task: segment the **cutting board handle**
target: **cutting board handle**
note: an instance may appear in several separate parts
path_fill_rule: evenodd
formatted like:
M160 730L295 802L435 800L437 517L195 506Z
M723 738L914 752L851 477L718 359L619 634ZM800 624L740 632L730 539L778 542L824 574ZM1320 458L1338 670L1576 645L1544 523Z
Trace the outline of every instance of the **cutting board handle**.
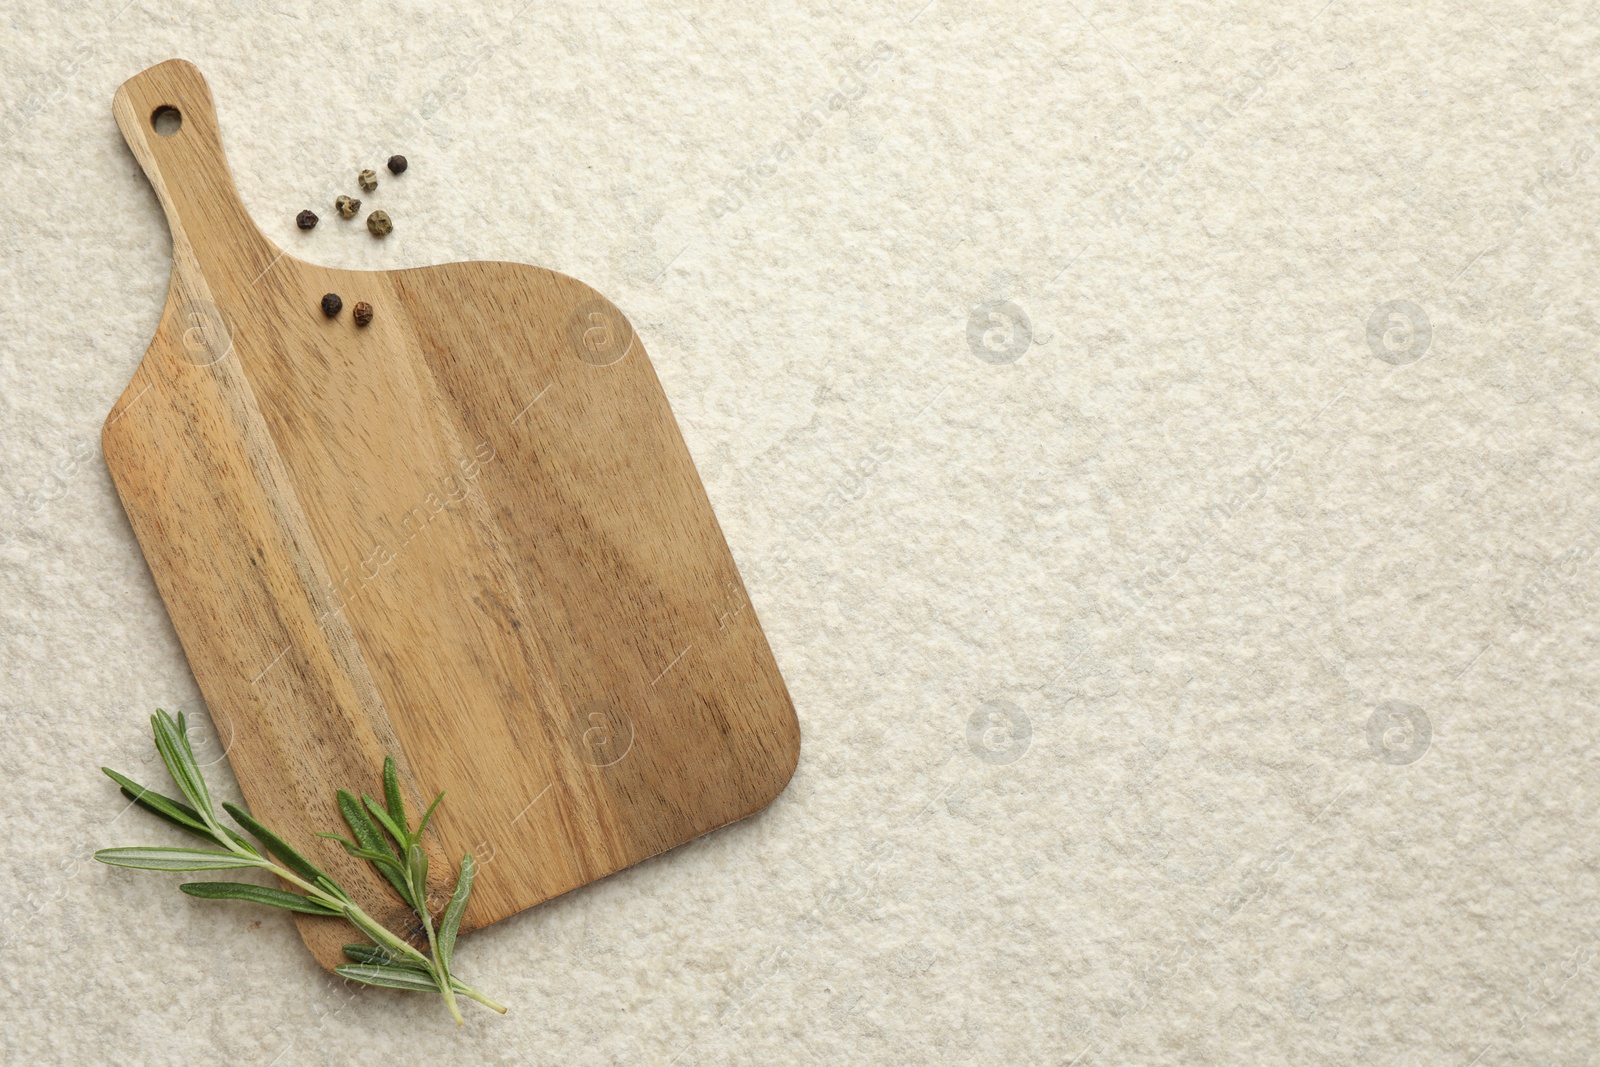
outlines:
M174 58L147 69L124 82L114 96L113 111L120 130L153 187L165 211L174 241L174 272L181 276L194 269L214 277L227 276L224 270L208 270L227 261L247 267L246 278L266 270L282 253L255 225L238 194L224 155L216 111L208 84L194 64Z

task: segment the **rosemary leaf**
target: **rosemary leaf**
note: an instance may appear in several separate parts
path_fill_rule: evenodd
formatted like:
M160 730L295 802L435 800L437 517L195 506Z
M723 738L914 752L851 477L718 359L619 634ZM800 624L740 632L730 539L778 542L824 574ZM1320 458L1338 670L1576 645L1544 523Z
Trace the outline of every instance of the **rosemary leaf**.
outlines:
M224 809L271 853L307 882L317 883L317 879L327 877L324 873L287 843L258 822L245 810L230 803L224 803Z
M192 882L180 884L179 889L190 896L206 899L237 899L307 914L334 916L340 916L344 912L332 908L306 896L244 882Z
M363 793L362 799L380 825L391 834L402 851L410 845L410 836L404 827L404 823L396 824L390 817L387 811L370 796Z
M384 791L388 814L395 825L402 828L408 826L403 797L398 780L397 768L392 756L386 756L383 772Z
M110 865L142 869L172 871L196 871L259 867L260 861L228 852L194 849L151 847L126 847L99 850L94 855L97 860Z
M386 871L401 871L400 862L391 855L385 852L379 852L347 846L347 853L353 857L365 859Z
M171 777L199 815L209 823L216 819L208 790L190 749L182 735L183 726L163 710L159 709L151 718L156 744Z
M195 809L182 802L155 792L109 768L102 766L101 771L118 784L124 795L146 810L183 829L217 843L212 832Z
M419 824L416 833L416 838L420 841L422 835L435 810L444 797L444 791L441 791L435 798L426 811Z
M359 964L372 964L403 968L426 974L426 970L419 964L413 960L395 955L376 945L349 944L342 947L347 957Z
M407 848L405 858L405 872L412 887L415 898L421 900L427 897L428 858L425 850L419 845Z
M441 920L438 936L438 950L441 961L447 969L450 965L452 953L459 928L470 894L475 871L475 863L471 854L466 852L463 857L456 887Z
M387 855L393 866L374 860L381 873L406 903L415 909L416 903L410 896L403 874L399 868L399 858L389 840L371 819L361 804L348 791L338 790L337 797L339 808L356 841L363 850Z
M323 838L337 841L349 852L361 848L358 844L338 834L325 832L318 832L316 836Z
M439 987L427 973L407 968L369 964L348 964L335 967L334 971L341 976L368 985L414 991L437 992Z
M209 791L193 751L192 746L187 730L186 716L181 711L175 721L177 740L181 747L185 764L205 802L205 810L213 810Z
M385 851L396 858L394 847L368 815L360 802L352 794L345 790L339 790L337 794L338 805L355 839L361 847L374 851Z

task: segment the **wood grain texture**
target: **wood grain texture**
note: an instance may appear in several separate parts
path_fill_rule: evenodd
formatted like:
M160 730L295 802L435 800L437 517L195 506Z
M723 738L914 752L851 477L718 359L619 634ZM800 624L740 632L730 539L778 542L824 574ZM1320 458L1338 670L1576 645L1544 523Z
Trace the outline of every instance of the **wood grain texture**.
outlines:
M209 88L193 65L173 59L128 80L114 97L115 119L164 206L174 241L171 287L156 337L102 429L106 460L251 810L354 890L380 920L403 922L404 907L381 880L315 832L341 829L335 789L376 791L383 755L397 756L412 805L447 790L428 843L441 893L469 849L481 866L463 929L480 927L756 812L783 790L799 756L799 728L788 694L645 350L621 312L591 288L555 272L513 263L476 262L381 272L332 271L286 255L252 224L228 172ZM307 944L326 967L338 964L350 929L338 920L296 916ZM175 106L183 124L171 137L155 133L154 113ZM345 312L328 320L318 306L327 291L343 297ZM349 311L360 300L376 309L371 326L357 329Z

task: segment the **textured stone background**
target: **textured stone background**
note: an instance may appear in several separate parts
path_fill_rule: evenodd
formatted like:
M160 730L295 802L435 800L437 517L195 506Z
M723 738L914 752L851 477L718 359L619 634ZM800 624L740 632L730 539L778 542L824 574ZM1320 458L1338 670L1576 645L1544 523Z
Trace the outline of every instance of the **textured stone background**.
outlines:
M1400 1063L1580 1063L1600 1057L1596 616L1600 7L1590 0L1207 4L1072 0L1059 4L643 4L354 2L336 5L70 0L6 7L0 49L0 429L0 641L4 653L0 974L9 1004L0 1049L6 1063ZM153 707L205 711L98 452L98 429L155 330L171 251L164 219L109 114L120 81L171 55L193 59L210 79L241 194L269 235L304 258L363 269L490 257L539 263L590 281L628 312L652 355L798 705L806 746L793 784L763 815L468 938L462 966L514 1008L455 1031L436 1004L375 990L351 995L310 962L285 915L183 898L170 876L100 868L94 847L171 840L154 821L122 809L100 763L158 779L144 718ZM355 172L400 150L413 168L372 198L398 225L381 245L325 210ZM308 204L326 217L309 235L291 221Z

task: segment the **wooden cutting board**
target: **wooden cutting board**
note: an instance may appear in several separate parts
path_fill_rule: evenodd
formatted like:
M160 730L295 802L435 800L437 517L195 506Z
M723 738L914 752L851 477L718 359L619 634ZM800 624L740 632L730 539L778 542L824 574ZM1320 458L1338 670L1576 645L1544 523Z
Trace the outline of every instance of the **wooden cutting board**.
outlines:
M360 896L363 906L394 926L406 911L380 878L316 832L342 830L335 789L379 791L383 756L396 755L412 805L447 790L429 841L441 904L462 854L472 850L481 868L462 929L486 925L760 810L784 788L798 759L799 728L787 691L647 354L626 318L602 295L570 277L521 263L471 262L375 273L326 269L281 251L250 220L228 171L210 90L194 65L173 59L129 79L114 96L115 119L165 209L173 240L173 275L158 333L102 429L105 459L251 810ZM339 920L296 916L305 941L325 967L337 964L352 931ZM156 113L172 108L182 117L177 133L157 133ZM341 296L345 310L330 320L318 306L325 292ZM369 327L354 326L350 309L363 300L375 310Z

